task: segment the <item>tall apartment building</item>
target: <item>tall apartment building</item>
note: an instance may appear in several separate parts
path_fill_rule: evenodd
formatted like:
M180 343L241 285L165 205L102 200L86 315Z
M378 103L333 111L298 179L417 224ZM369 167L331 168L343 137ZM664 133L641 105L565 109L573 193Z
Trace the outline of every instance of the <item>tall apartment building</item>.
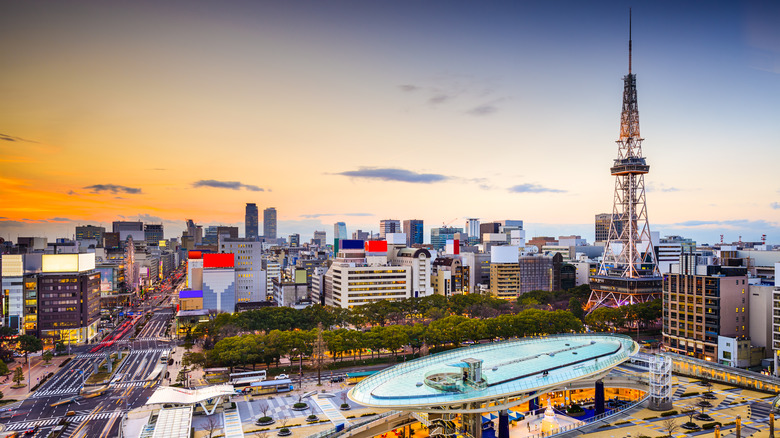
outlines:
M158 246L160 241L164 240L164 231L163 224L144 224L144 236L147 246Z
M269 240L276 239L277 237L277 210L273 207L264 209L264 222L263 220L264 237Z
M414 245L422 245L424 241L424 227L423 220L411 219L413 220L404 220L403 225L403 231L406 235L406 243L407 247L411 247Z
M229 253L234 255L234 265L236 276L236 302L252 302L265 301L268 293L267 284L266 273L262 268L262 243L252 238L235 239L229 238L223 238L220 243L220 251L223 253Z
M719 337L749 337L749 324L746 317L749 311L748 281L745 268L732 268L714 265L698 266L696 274L666 273L663 277L663 335L664 343L668 350L680 354L711 361L718 361L718 345Z
M400 220L390 219L380 220L380 238L384 239L388 233L398 233L402 232L401 229L401 224Z
M245 209L245 238L253 240L257 240L258 236L258 209L256 203L247 203Z
M2 294L0 298L2 301L2 313L4 326L19 330L19 333L24 333L24 282L25 278L24 259L25 255L21 254L5 254L0 256L2 287Z

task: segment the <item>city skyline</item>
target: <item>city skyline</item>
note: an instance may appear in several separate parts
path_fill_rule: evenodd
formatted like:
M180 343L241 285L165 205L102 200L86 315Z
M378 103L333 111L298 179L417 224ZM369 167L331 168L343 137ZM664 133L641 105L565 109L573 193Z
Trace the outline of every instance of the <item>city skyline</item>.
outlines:
M114 7L97 2L45 5L28 2L10 5L0 19L0 35L15 44L0 48L8 67L1 73L0 158L5 168L0 180L0 238L34 235L69 238L78 224L106 224L122 218L164 224L167 237L179 236L188 217L200 224L243 225L245 203L278 208L278 236L300 233L304 240L317 229L331 232L334 221L378 233L381 218L424 219L426 234L442 223L463 227L466 217L524 220L528 236L579 234L593 241L593 215L610 211L613 180L608 174L618 136L622 77L627 73L628 3L616 2L596 5L572 3L538 4L449 2L374 4L340 2L324 4L231 2L227 8L207 3L136 3ZM780 184L772 171L754 168L780 160L773 120L780 118L780 34L774 24L780 16L780 6L757 3L701 6L661 2L634 7L634 62L645 154L653 172L646 178L651 231L683 235L704 242L758 240L767 233L769 243L780 243Z

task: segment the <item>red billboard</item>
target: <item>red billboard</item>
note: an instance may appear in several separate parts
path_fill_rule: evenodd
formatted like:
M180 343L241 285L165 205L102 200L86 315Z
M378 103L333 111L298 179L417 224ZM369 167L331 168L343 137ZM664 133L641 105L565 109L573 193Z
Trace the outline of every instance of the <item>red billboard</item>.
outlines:
M203 268L230 268L234 267L234 254L230 253L225 253L211 254L203 254Z
M370 241L365 241L365 252L387 252L387 241L381 241L374 240Z
M200 251L189 251L188 254L188 259L201 259L202 257L202 252Z

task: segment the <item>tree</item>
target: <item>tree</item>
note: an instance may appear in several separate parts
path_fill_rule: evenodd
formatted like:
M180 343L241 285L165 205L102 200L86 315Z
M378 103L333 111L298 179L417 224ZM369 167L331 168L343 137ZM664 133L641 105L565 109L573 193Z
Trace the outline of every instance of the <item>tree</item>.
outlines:
M585 315L582 305L581 301L575 297L570 297L569 303L568 310L577 318L581 321L584 319Z
M25 355L39 351L43 349L43 344L41 340L34 336L30 335L22 335L17 338L19 345L19 349L25 353Z
M23 382L24 378L24 374L21 366L19 366L14 370L14 375L12 379L16 384L16 386L25 386L20 382Z
M678 423L676 418L667 418L661 421L661 429L667 432L667 436L671 437L673 435L674 431L678 429L679 427Z
M313 355L313 365L317 370L318 386L321 385L321 371L324 366L325 358L325 354L326 344L323 338L322 322L320 322L316 328L315 341Z
M220 429L219 423L215 416L212 415L207 418L206 422L201 425L200 429L206 432L208 438L212 438L216 432Z
M194 369L198 367L203 367L206 362L206 358L204 354L200 352L186 352L182 357L182 365Z
M48 365L51 361L53 357L53 354L49 351L47 351L43 353L42 358L44 362Z
M9 375L10 371L6 363L2 361L0 361L0 375L4 375L2 376Z

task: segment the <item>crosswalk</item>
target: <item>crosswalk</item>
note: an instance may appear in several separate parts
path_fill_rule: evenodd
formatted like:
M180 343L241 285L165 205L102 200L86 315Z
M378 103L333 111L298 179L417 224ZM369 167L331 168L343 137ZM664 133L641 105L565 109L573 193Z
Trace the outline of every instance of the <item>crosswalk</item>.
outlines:
M143 386L149 383L149 381L140 381L124 382L112 384L109 386L116 388L121 388L136 387Z
M37 426L44 427L58 423L61 419L61 417L56 417L54 418L49 418L26 422L10 423L6 425L6 430L14 431L23 430ZM77 415L69 418L69 421L73 423L79 423L88 420L93 420L108 419L122 415L122 411L113 411L109 412L103 412L95 414L91 414Z
M78 394L79 388L77 387L70 387L66 388L51 390L39 390L30 396L30 398L37 398L53 396L75 395Z

